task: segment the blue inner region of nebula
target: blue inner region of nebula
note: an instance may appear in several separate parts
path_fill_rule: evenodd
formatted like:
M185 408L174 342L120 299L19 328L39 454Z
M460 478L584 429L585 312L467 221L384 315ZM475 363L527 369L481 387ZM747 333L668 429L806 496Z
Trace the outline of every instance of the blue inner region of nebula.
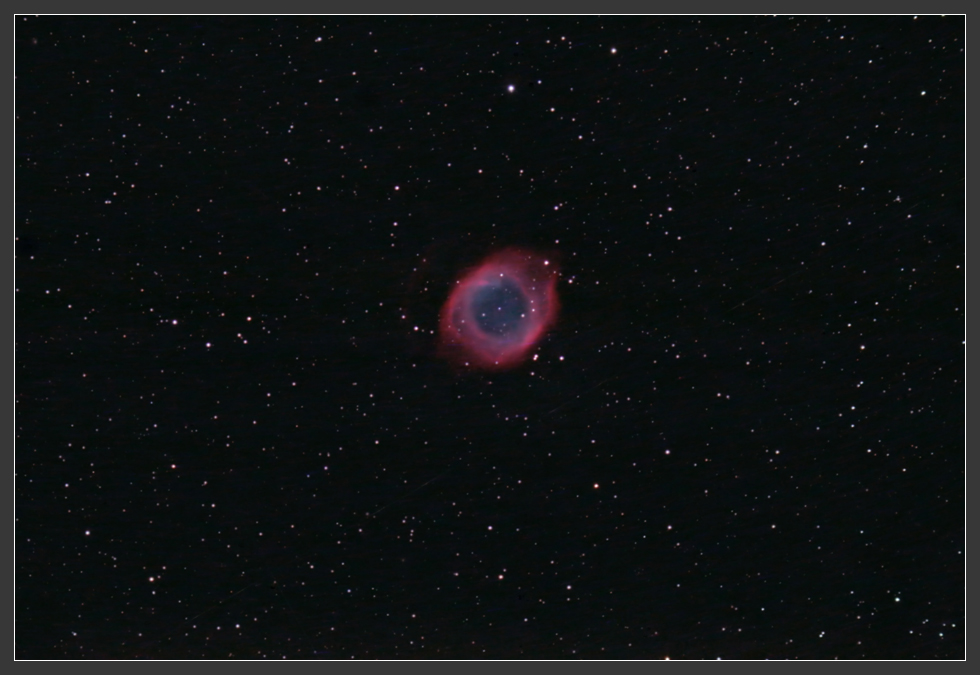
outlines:
M472 297L472 308L473 314L481 331L495 337L511 337L523 333L524 321L528 312L528 301L518 284L504 277L500 282L486 285L477 290Z

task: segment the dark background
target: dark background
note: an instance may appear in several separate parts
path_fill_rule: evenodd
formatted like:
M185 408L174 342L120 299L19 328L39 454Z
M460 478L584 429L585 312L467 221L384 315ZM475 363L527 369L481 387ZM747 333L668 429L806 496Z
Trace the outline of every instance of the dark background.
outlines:
M48 18L17 18L16 653L19 658L233 657L238 658L960 658L964 656L964 18ZM459 373L436 356L436 317L454 279L493 250L510 245L536 250L560 263L562 316L527 364L502 374Z

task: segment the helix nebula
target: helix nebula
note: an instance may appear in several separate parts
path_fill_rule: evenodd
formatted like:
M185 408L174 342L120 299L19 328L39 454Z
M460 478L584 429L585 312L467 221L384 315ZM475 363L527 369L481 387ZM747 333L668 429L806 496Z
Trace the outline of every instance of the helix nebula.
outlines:
M554 322L558 311L557 286L557 270L553 261L532 252L519 249L508 249L494 254L466 273L456 282L440 316L440 339L443 353L458 365L487 370L500 370L520 364Z

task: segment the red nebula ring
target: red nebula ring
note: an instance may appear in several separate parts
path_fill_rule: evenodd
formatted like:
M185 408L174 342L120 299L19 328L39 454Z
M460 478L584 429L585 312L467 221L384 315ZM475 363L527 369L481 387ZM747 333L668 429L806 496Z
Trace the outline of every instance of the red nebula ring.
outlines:
M536 254L515 249L508 249L491 256L457 281L442 311L440 319L440 336L444 353L462 365L486 369L504 369L521 362L554 322L558 310L556 265Z

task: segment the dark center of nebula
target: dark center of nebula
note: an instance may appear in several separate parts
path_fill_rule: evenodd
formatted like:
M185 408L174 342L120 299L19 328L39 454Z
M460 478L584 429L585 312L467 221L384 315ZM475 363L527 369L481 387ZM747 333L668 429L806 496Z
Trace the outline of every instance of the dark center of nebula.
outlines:
M520 287L510 280L504 279L499 283L485 286L476 292L473 297L473 313L480 329L485 333L498 337L510 336L519 331L528 311L528 302Z

